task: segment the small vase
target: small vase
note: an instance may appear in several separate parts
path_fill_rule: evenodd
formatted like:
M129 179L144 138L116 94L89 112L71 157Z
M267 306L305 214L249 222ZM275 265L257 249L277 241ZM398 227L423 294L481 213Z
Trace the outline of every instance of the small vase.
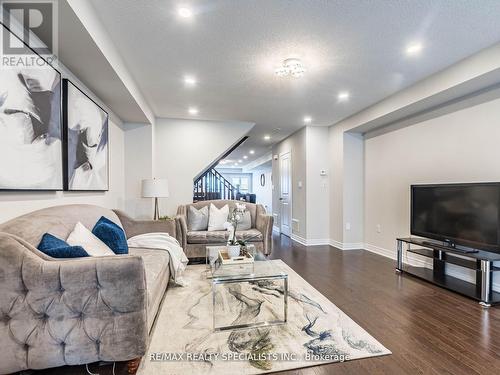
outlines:
M240 245L228 245L227 248L228 254L230 258L232 258L240 256Z

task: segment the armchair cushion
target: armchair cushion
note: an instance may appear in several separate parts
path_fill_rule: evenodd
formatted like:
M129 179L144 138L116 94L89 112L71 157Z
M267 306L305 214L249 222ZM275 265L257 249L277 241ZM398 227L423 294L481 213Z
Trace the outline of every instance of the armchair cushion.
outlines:
M230 232L226 231L191 231L187 233L187 242L191 244L217 244L226 243L229 237ZM249 240L251 242L258 242L263 240L263 236L261 232L256 229L248 229L250 230L238 231L237 230L236 234L237 239Z
M92 233L103 242L116 254L128 254L128 250L127 239L124 232L122 228L110 220L103 216L102 216L93 228Z
M242 231L244 230L248 230L252 228L251 215L249 211L247 209L243 214L243 216L241 222L238 223L237 229Z
M202 230L207 230L209 221L209 213L208 206L203 207L198 209L190 205L188 213L188 226L189 230L193 231Z
M228 219L229 213L229 207L227 204L219 209L215 205L211 203L209 209L209 214L208 231L217 231L224 230L224 223L226 223Z

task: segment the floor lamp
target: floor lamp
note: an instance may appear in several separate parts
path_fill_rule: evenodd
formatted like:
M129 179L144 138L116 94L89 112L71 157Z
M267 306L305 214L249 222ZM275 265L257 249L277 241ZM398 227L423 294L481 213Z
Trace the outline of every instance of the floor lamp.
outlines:
M158 220L160 217L159 211L158 198L167 197L169 196L168 182L167 179L163 179L148 179L142 180L142 197L147 198L155 198L154 220Z

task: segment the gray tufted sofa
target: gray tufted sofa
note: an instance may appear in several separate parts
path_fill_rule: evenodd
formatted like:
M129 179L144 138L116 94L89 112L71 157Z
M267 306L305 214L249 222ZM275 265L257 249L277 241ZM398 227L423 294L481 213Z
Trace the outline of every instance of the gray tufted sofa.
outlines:
M128 237L146 232L166 232L178 238L178 223L174 220L153 222L149 221L135 221L121 212L90 205L67 205L44 209L22 216L0 225L0 375L28 369L38 369L68 365L75 365L103 361L128 361L142 357L146 351L150 332L167 288L169 277L169 257L166 251L146 249L130 249L129 255L67 259L54 259L35 249L45 231L65 240L78 220L91 229L102 215L123 227Z
M212 203L218 208L228 205L230 210L234 209L236 203L244 203L251 216L251 221L252 225L250 230L242 231L237 231L237 239L247 239L266 255L272 254L272 237L273 217L267 214L264 207L259 204L255 204L233 200L209 200L185 205L179 206L177 212L177 220L180 225L180 232L182 236L180 241L185 252L188 258L197 258L206 256L206 246L211 246L226 245L229 235L229 231L193 231L189 230L188 225L189 205L199 209Z

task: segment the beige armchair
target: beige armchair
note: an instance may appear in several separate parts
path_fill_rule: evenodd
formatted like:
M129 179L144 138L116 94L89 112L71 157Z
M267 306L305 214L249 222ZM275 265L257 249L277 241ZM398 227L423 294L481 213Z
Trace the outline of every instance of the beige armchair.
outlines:
M180 228L180 240L188 258L206 257L206 246L210 246L225 245L229 237L229 231L193 231L188 227L189 219L189 205L199 209L212 203L218 208L229 205L230 210L234 208L236 204L241 202L231 200L213 200L209 201L203 201L191 204L179 206L177 212L177 218ZM237 231L237 238L242 239L248 239L250 243L254 244L257 249L268 255L272 253L272 237L273 217L267 214L263 206L259 204L245 203L247 209L250 213L252 226L250 230L241 231Z

